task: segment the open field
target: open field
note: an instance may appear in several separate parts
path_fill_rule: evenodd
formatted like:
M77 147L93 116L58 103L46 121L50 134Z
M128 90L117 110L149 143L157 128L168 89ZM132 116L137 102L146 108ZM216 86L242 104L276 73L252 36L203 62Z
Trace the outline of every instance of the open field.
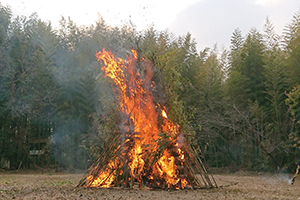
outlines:
M214 175L215 178L220 188L214 189L184 190L179 191L149 190L144 189L140 190L105 189L91 188L74 188L83 175L83 174L48 173L40 173L26 172L12 173L0 172L0 199L76 199L80 200L87 199L113 199L124 200L145 199L149 200L152 199L161 200L170 199L174 200L179 199L184 199L188 200L193 199L273 199L300 199L300 177L293 186L288 183L289 175L285 174L265 174L261 175L250 173L245 173L241 172L230 174Z

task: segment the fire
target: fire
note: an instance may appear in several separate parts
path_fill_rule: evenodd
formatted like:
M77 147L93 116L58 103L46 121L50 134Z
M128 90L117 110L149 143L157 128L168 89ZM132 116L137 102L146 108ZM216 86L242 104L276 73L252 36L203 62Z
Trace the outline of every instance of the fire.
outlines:
M119 164L118 160L115 161L111 160L109 162L106 170L102 173L98 177L94 178L93 175L88 176L87 178L88 182L93 181L90 185L90 187L100 187L107 188L111 187L111 185L115 179L116 174L116 170L115 170Z
M135 147L131 149L131 151L130 155L133 159L131 163L129 164L131 167L131 174L135 176L133 177L138 177L143 170L144 164L145 164L143 159L142 158L141 153L142 155L142 149L140 145L136 145Z
M168 118L166 113L163 109L162 111L162 116L167 119Z
M169 185L173 185L177 183L178 181L178 179L176 177L176 168L177 170L175 163L175 158L172 156L166 151L165 150L163 156L159 159L158 163L160 176L165 176L166 182Z
M120 97L119 98L120 103L119 108L120 112L124 115L127 120L123 123L124 137L124 147L130 149L123 155L127 160L127 165L129 169L128 179L132 182L137 181L142 182L142 177L146 179L149 186L157 187L165 184L169 187L178 188L184 188L188 183L186 179L178 177L180 170L184 164L184 153L178 143L179 137L179 126L170 121L165 108L155 104L153 100L153 88L155 84L151 81L152 75L151 66L144 60L139 64L137 51L132 50L132 54L128 56L126 61L120 58L115 58L113 54L104 49L96 54L97 60L103 62L104 66L102 70L106 76L113 80ZM106 169L97 177L89 176L87 181L93 181L91 184L92 187L112 187L116 178L116 169L118 161L110 161ZM162 138L161 133L166 134L166 141L168 148L163 149L159 142ZM145 72L141 75L137 68L137 64L145 66ZM163 119L163 124L158 123L159 113ZM157 158L152 155L157 155Z

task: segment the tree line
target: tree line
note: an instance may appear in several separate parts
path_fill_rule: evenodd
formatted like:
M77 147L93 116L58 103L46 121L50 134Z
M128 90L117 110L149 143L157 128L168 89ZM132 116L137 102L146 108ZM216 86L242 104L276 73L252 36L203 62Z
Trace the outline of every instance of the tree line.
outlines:
M153 80L156 84L155 99L160 100L168 109L170 118L180 125L181 131L185 133L188 139L192 140L195 147L201 149L209 166L214 167L229 167L234 170L243 169L262 171L273 171L278 169L295 170L299 143L300 99L299 85L300 81L300 12L296 12L281 35L277 34L271 21L267 18L262 32L254 28L244 35L237 27L230 38L231 44L228 49L218 50L216 46L197 51L195 41L189 33L183 36L176 36L168 31L159 31L151 27L141 32L136 30L133 24L125 24L121 27L108 26L100 16L92 26L78 26L69 18L61 18L59 27L54 29L50 22L43 22L35 13L28 17L18 16L13 18L11 8L0 5L0 159L2 167L9 161L10 168L15 169L23 168L52 167L64 169L86 169L101 152L108 134L115 130L118 121L117 98L109 81L102 75L101 67L95 58L95 53L103 48L114 53L117 57L126 58L131 49L136 49L140 57L147 59L153 64Z

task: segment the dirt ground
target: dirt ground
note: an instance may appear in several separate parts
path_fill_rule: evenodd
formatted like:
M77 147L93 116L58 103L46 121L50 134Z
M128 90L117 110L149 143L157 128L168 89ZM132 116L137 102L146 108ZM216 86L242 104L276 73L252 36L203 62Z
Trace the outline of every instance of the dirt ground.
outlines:
M0 199L76 199L80 200L89 199L99 199L108 200L112 199L121 200L148 199L163 200L171 199L169 200L184 199L188 200L195 199L263 199L300 199L300 177L296 180L294 185L289 185L290 175L284 174L260 174L240 172L232 174L215 174L214 177L220 187L215 189L207 189L171 191L162 190L136 189L132 190L126 189L112 189L90 188L74 188L84 174L49 173L49 172L40 173L26 172L0 172Z

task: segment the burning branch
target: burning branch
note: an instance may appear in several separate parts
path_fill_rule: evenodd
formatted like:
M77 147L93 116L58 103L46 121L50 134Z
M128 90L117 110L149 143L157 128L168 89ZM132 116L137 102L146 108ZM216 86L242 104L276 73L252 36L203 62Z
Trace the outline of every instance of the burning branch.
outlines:
M112 53L104 50L96 54L98 61L102 61L104 65L102 69L106 76L112 79L117 87L120 102L119 107L121 118L125 120L120 127L120 134L114 133L109 139L100 157L96 162L89 170L77 186L96 187L105 187L120 186L134 188L136 182L140 188L144 185L153 188L169 188L178 189L202 187L214 187L201 160L195 155L197 154L190 144L184 144L184 136L179 130L179 126L168 119L166 108L154 103L153 99L151 79L151 69L143 59L138 58L136 52L132 50L132 55L128 55L128 61L124 61L120 58L116 59ZM146 68L144 78L142 78L136 66L143 66ZM194 174L198 173L202 176L200 181Z

